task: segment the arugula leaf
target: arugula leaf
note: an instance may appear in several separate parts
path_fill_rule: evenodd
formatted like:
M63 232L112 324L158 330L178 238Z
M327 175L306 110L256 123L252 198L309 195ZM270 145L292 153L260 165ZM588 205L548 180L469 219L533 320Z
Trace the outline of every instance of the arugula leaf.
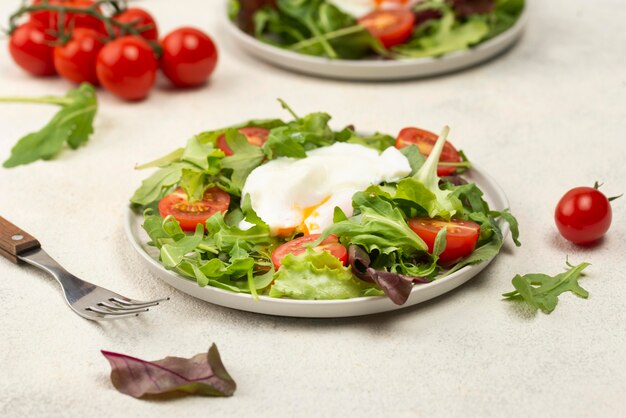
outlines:
M424 164L426 159L417 146L412 144L410 146L400 149L400 151L408 160L412 170L410 174L411 177L415 175Z
M202 224L198 224L193 235L186 236L175 242L166 244L161 247L160 257L163 264L166 268L171 269L179 265L182 261L184 256L194 250L199 245L203 238L204 228Z
M287 297L294 299L321 300L344 299L365 296L383 295L382 291L377 290L374 285L357 279L351 272L350 268L344 267L342 263L327 251L317 252L310 248L303 254L298 256L289 253L281 262L281 267L274 276L274 283L270 289L269 295L276 298Z
M549 276L545 274L535 274L517 275L511 280L515 290L502 295L508 300L516 300L523 301L535 309L541 309L544 313L549 314L555 309L558 302L558 296L565 292L570 291L576 295L586 299L589 293L579 285L578 281L582 275L584 270L591 264L584 262L574 267L568 263L569 270L555 276Z
M373 135L369 136L361 136L354 134L348 139L345 142L362 145L373 148L381 152L389 148L394 146L395 142L395 138L389 135L377 132Z
M393 52L400 57L420 58L424 57L439 56L454 51L466 49L484 39L489 33L489 26L485 23L484 19L478 18L472 18L462 23L456 21L454 12L448 9L440 20L433 20L428 22L427 27L431 30L431 34L424 34L415 37L409 42L393 48Z
M216 247L222 251L230 252L237 245L249 252L257 245L271 245L275 240L270 234L269 227L264 223L258 223L248 229L244 230L234 225L230 225L226 224L223 214L217 213L207 220L207 230ZM249 220L254 218L247 218Z
M20 139L11 151L11 156L2 164L6 168L10 168L31 163L38 160L49 160L55 157L62 149L66 143L70 148L76 149L87 142L94 131L93 123L98 107L94 86L84 82L77 89L71 90L63 97L47 97L36 99L30 99L10 98L0 99L0 102L15 102L53 104L61 106L61 110L56 113L48 124L39 131L31 133Z
M448 220L458 212L462 211L462 205L458 198L449 190L440 189L439 184L440 180L437 174L437 168L440 156L443 150L449 132L449 128L445 127L442 132L425 162L411 178L401 181L400 183L404 182L404 186L401 192L400 196L396 195L397 198L412 201L422 207L427 211L430 218L440 217ZM413 192L411 188L417 188Z
M427 246L421 238L409 227L402 211L387 200L379 196L371 196L366 193L360 192L353 196L353 207L361 213L346 220L336 223L325 231L319 241L321 241L332 234L339 236L346 242L343 244L354 244L362 246L369 252L377 250L384 254L399 251L406 255L427 251Z
M250 172L260 165L265 157L261 148L251 145L243 134L239 133L236 129L228 129L225 134L227 143L233 152L233 155L223 158L221 164L222 168L233 170L231 176L228 182L230 193L240 196L241 191Z
M184 162L176 162L161 168L146 179L142 181L141 185L130 199L132 204L144 206L162 198L166 191L179 182L182 176L184 168L194 170L197 166Z

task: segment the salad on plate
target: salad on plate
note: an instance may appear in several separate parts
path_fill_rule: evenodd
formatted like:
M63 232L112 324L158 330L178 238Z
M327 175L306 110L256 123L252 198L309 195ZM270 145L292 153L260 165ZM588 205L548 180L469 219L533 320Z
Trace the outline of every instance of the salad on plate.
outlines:
M521 16L525 6L525 0L229 0L229 17L240 29L265 43L294 52L333 59L357 60L362 59L393 59L397 60L440 56L456 51L464 50L489 40L511 28Z
M143 226L152 244L158 248L162 265L203 286L210 286L238 293L304 300L333 300L372 296L386 296L399 306L406 302L413 287L429 283L466 266L493 259L503 245L502 222L508 222L514 242L519 246L517 221L509 211L491 211L478 185L465 180L461 174L472 167L465 156L447 140L449 129L445 127L439 136L415 127L403 128L396 137L381 133L363 134L351 126L335 131L329 126L330 114L319 112L300 117L281 101L293 120L251 120L238 125L202 133L191 138L186 146L140 168L159 167L139 187L131 199L133 207L144 212Z

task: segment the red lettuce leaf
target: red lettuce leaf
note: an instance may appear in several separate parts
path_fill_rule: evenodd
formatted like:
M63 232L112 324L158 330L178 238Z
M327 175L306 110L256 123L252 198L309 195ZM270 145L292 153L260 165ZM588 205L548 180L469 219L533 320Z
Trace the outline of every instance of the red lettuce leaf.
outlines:
M212 396L231 396L236 388L236 384L223 366L217 347L214 343L207 353L201 353L189 359L174 357L169 357L156 361L146 361L122 354L101 350L102 354L106 357L112 367L111 380L115 388L120 392L136 398L143 398L154 399L175 397L187 395Z
M415 17L415 27L418 27L430 21L439 19L443 16L442 12L436 9L424 9L426 10L421 10L414 13Z
M254 34L254 16L257 11L265 7L276 7L276 0L240 0L240 7L236 21L239 28L250 34Z
M495 0L452 0L452 5L454 10L458 16L463 17L467 17L471 15L478 14L486 14L490 13L494 10L495 6Z
M432 280L420 277L412 277L400 274L384 271L379 271L370 267L371 261L368 253L363 249L356 245L350 245L348 253L348 260L352 268L352 272L361 280L376 284L392 302L398 305L403 305L408 300L414 283L428 283Z

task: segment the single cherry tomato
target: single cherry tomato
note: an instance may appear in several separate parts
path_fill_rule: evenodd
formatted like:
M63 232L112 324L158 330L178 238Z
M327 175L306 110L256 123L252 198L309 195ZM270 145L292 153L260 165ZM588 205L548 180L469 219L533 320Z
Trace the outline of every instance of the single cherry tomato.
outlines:
M395 147L401 149L411 145L416 145L424 156L429 156L438 138L438 136L432 132L413 127L408 127L401 130L396 140ZM440 157L439 162L454 163L461 163L462 159L459 153L452 144L446 141ZM437 169L437 173L439 177L453 175L456 171L456 167L451 166L439 165Z
M595 188L589 187L577 187L567 192L560 200L557 205L555 212L555 221L558 229L562 236L568 240L576 244L589 244L601 238L609 229L612 219L612 211L609 199L601 192Z
M85 28L90 28L105 33L104 24L97 17L81 13L67 13L64 17L64 25L65 29ZM42 10L31 13L30 19L41 24L48 29L57 30L58 28L60 14L55 11ZM87 9L95 4L95 0L47 0L48 4L52 6L62 6L79 9ZM33 5L43 4L43 0L34 0Z
M104 46L98 55L96 69L97 75L100 82L105 88L121 98L128 100L140 100L145 98L155 83L158 63L153 50L144 38L133 36L127 36L115 40Z
M127 24L131 24L140 31L140 35L147 40L156 41L158 40L158 27L156 22L152 15L142 8L132 7L114 16L114 20ZM119 32L119 28L116 28L116 32Z
M378 38L383 45L388 48L404 43L411 37L415 22L415 16L413 12L406 8L394 8L390 9L378 9L364 16L358 20L358 23L367 29L374 37Z
M47 76L56 74L53 56L54 48L51 44L56 41L53 36L49 34L43 26L33 22L28 22L18 27L11 35L9 45L10 53L13 59L21 68L35 76Z
M161 42L163 52L161 58L161 68L166 77L177 87L192 87L204 84L208 79L214 70L218 59L218 53L215 44L209 36L199 30L188 27L183 27L168 34Z
M158 204L160 215L164 218L171 215L177 220L184 231L195 231L197 224L206 224L206 220L218 212L227 212L230 202L230 195L221 189L214 187L206 191L201 201L190 203L187 198L187 194L183 189L179 188L169 195L164 197Z
M276 269L280 268L282 259L289 254L299 255L304 253L307 249L309 244L317 240L321 236L318 234L311 235L300 237L279 246L272 254L272 261ZM345 265L347 261L347 250L344 246L340 244L337 237L333 235L330 235L317 246L312 248L316 252L328 251Z
M266 142L269 135L269 130L264 128L251 126L253 127L245 127L238 130L238 131L245 136L250 144L260 147ZM217 147L223 151L227 157L233 155L233 152L227 143L225 135L221 135L217 140Z
M446 242L446 247L439 257L440 264L450 264L463 258L471 254L474 250L480 234L480 225L471 221L452 219L448 221L426 218L413 218L408 222L411 229L427 244L429 252L432 254L436 237L439 232L443 227L447 227Z
M96 64L98 55L104 44L102 38L102 34L92 29L84 28L78 28L73 31L71 40L63 46L57 46L54 51L54 64L57 71L61 76L68 80L78 84L84 82L88 82L94 85L98 85L99 83L96 72Z

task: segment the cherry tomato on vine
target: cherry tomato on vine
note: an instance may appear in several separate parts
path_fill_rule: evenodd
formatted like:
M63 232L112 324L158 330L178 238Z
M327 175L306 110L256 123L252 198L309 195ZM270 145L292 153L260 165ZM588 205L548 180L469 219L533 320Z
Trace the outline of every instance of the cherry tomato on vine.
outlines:
M436 237L439 232L443 227L447 227L446 242L446 247L439 257L440 264L450 264L469 255L473 252L478 240L480 232L480 225L471 221L452 219L448 221L426 218L414 218L409 220L409 227L427 244L429 252L432 254Z
M89 82L94 85L98 85L99 83L96 72L96 64L98 55L104 44L102 40L102 34L92 29L84 28L77 28L72 33L72 37L69 42L64 45L56 47L54 51L54 64L57 71L62 77L75 83Z
M364 27L387 48L389 48L405 42L409 39L413 31L415 20L415 16L413 12L406 8L398 8L388 9L378 9L362 17L357 22Z
M188 27L184 27L175 30L168 34L161 42L163 50L160 63L163 72L175 87L192 87L200 85L206 82L214 70L217 63L218 53L215 45L211 38L200 30Z
M272 261L276 269L280 268L282 259L289 254L299 255L305 252L309 244L317 240L321 236L318 234L311 235L300 237L279 246L272 254ZM347 249L343 245L339 243L338 239L335 235L331 235L314 248L312 249L317 252L327 251L336 258L345 264L347 260Z
M103 47L98 55L96 69L98 79L105 88L121 98L128 100L140 100L146 98L155 82L158 64L152 48L142 37L128 36L114 40Z
M269 135L269 130L264 128L251 126L252 127L245 127L238 130L240 133L244 135L250 144L256 146L260 147L266 142ZM227 143L225 135L221 135L217 141L217 147L223 151L226 156L232 156L233 152Z
M86 14L76 13L67 13L64 17L64 25L65 29L82 28L90 28L102 32L104 31L104 25L97 17ZM50 29L57 30L58 28L60 14L55 11L42 10L31 13L31 20L40 23ZM91 7L95 4L95 0L47 0L49 5L54 6L63 6L71 8L84 9ZM34 0L32 5L38 5L42 4L44 0ZM97 10L100 11L99 7Z
M408 127L401 130L396 140L395 147L401 149L411 145L416 145L422 154L427 157L431 152L438 138L438 136L432 132L413 127ZM461 156L451 143L446 142L439 160L439 162L456 163L462 162ZM457 167L451 166L439 165L437 169L437 173L439 177L448 176L455 173Z
M127 24L133 24L133 26L141 31L140 35L147 40L157 41L159 36L158 31L158 27L156 22L152 15L142 8L132 7L114 16L114 19L119 22Z
M182 229L186 231L195 231L197 224L206 224L206 220L218 212L224 212L228 209L230 202L230 195L221 189L214 187L206 191L201 201L191 203L188 201L186 192L182 188L177 189L171 194L165 197L159 202L158 207L161 216L164 218L171 215L178 221Z
M597 188L587 187L577 187L567 192L560 200L557 205L555 212L555 221L558 229L562 236L568 240L576 244L589 244L601 238L608 230L611 224L612 218L612 211L609 199L601 192Z
M11 35L9 43L9 50L13 59L21 68L35 76L47 76L56 74L53 57L54 47L51 45L56 41L54 37L48 33L44 27L34 22L27 22L16 29Z

